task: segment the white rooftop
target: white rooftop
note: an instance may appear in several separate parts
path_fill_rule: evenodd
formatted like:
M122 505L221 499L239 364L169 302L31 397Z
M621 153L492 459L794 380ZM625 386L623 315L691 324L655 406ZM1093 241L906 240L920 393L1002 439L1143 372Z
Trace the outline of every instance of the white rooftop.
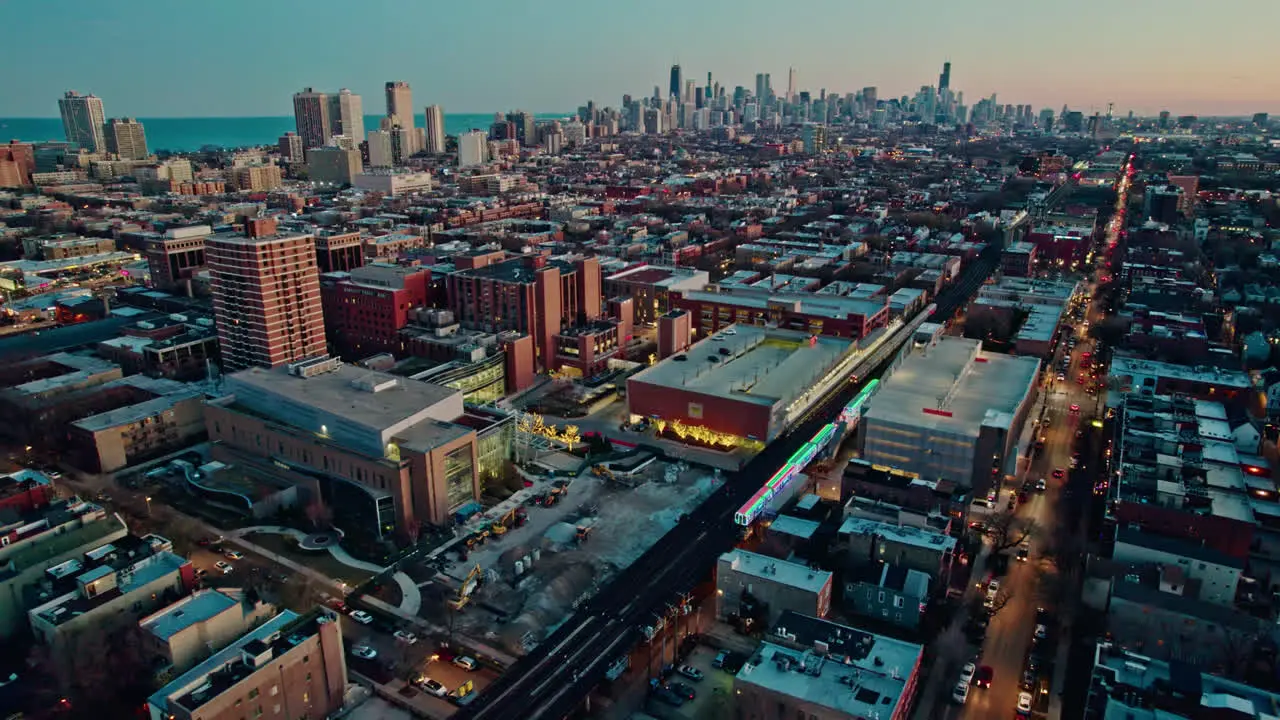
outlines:
M1019 357L982 352L981 341L945 336L926 349L910 356L883 382L865 417L868 422L884 422L921 428L933 428L977 437L983 424L1006 426L1031 390L1039 369L1039 361L1031 357Z
M735 572L808 591L812 593L818 593L831 582L832 573L814 569L802 564L790 562L739 549L735 549L721 556L720 560L729 563Z
M788 403L808 389L852 347L851 341L832 337L815 337L811 343L808 333L743 325L733 325L696 343L688 351L672 356L632 377L631 381L657 386L677 388L740 401L771 405Z

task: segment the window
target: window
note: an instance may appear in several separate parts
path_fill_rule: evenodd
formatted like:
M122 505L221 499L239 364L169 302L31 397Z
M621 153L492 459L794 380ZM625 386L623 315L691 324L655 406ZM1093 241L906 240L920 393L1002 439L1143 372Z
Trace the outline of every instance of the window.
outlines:
M904 607L904 599L900 596L896 596L893 603L895 608L900 608Z
M880 603L884 603L886 599L886 594L883 590L878 593L878 602Z
M259 690L256 688L249 690L248 698L252 700L259 696Z

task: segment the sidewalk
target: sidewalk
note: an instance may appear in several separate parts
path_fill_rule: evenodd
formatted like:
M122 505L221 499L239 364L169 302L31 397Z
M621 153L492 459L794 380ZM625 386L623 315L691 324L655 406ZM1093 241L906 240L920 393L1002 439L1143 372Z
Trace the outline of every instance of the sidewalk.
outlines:
M964 658L950 658L939 652L938 643L941 639L950 638L955 631L963 632L963 627L968 620L971 597L976 593L973 582L969 582L961 602L960 608L951 622L926 651L926 655L934 658L934 662L930 667L926 678L916 695L917 700L912 716L915 720L935 720L935 708L942 690L959 669ZM990 546L984 541L981 550L975 558L970 578L981 577L985 570L990 554Z

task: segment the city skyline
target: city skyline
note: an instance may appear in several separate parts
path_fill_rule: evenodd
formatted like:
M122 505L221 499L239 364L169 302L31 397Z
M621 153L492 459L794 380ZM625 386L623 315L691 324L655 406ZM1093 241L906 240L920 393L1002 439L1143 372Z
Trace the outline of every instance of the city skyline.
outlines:
M105 98L122 114L138 117L269 117L289 114L291 95L302 87L351 88L354 93L376 99L388 80L405 80L414 88L419 105L438 104L464 114L523 108L538 112L568 112L589 100L617 108L624 93L643 96L655 85L666 86L671 58L679 57L685 78L702 78L709 70L723 85L752 87L756 72L776 73L782 90L789 67L796 69L796 91L844 93L875 85L884 99L914 94L922 85L935 85L942 62L952 62L951 88L977 98L996 93L1010 102L1104 112L1110 101L1118 113L1240 115L1279 109L1280 81L1267 71L1265 23L1240 23L1235 20L1269 8L1262 0L1241 0L1246 12L1228 15L1184 0L1173 1L1157 13L1108 5L1108 23L1076 8L1025 8L1004 0L983 0L978 6L931 8L922 23L917 8L880 3L858 8L817 1L794 18L810 20L744 54L736 45L744 35L777 31L777 9L759 0L742 2L730 19L710 7L670 6L685 21L668 28L671 14L652 7L572 13L572 20L547 26L548 13L515 6L503 13L471 6L418 7L376 2L344 30L381 34L354 54L290 52L271 58L272 72L260 72L261 54L224 58L220 43L189 43L177 63L146 62L154 43L117 43L115 30L163 38L179 23L203 28L206 33L241 33L247 17L272 26L297 28L299 36L322 38L329 14L322 7L306 14L234 0L214 7L173 8L144 0L126 9L103 7L90 16L61 13L55 4L14 7L9 13L15 39L0 51L10 67L24 67L0 101L0 117L54 117L57 96L70 88ZM459 32L440 32L425 55L413 34L429 27L488 27L505 38L498 51L479 55L465 51L485 37ZM41 52L34 40L50 22L85 37L35 66L23 61ZM1189 52L1173 41L1192 34L1234 38L1227 48ZM1046 32L1071 41L1069 46L1046 52ZM736 31L705 35L699 28L717 25ZM999 33L999 52L990 52L990 34ZM235 77L236 94L217 93ZM467 64L447 63L448 57L468 57Z

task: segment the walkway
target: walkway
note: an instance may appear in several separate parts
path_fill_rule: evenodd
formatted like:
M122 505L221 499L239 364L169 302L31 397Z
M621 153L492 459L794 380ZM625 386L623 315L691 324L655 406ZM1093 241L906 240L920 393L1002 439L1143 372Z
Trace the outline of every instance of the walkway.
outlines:
M392 579L400 589L402 598L399 608L410 615L417 615L421 608L422 598L420 589L405 573L397 571L392 575ZM296 529L282 526L253 526L229 531L228 536L245 544L250 544L242 538L247 534L258 533L285 535L301 541L307 534ZM387 568L356 559L340 546L334 545L327 549L335 560L345 565L377 574L384 572ZM254 546L255 552L262 552L261 548ZM282 563L292 567L298 563ZM272 553L273 559L280 560L276 554Z

